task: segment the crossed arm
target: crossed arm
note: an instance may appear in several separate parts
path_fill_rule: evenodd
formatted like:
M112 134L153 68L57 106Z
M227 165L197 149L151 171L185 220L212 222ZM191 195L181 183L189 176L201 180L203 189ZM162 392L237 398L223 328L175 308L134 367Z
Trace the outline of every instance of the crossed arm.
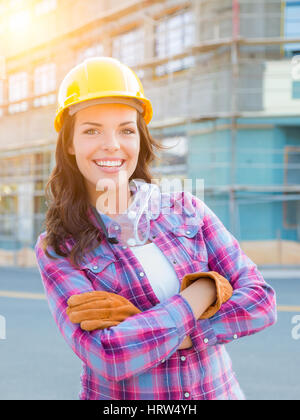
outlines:
M204 295L201 282L196 281L181 292L141 314L133 316L113 328L93 331L89 334L69 320L66 312L67 300L71 295L94 291L82 271L74 270L66 259L61 259L56 262L50 261L43 251L40 238L35 247L37 259L50 309L59 329L67 342L80 359L97 373L109 380L122 380L143 372L159 364L162 359L171 356L177 350L193 346L197 350L229 342L235 339L256 333L276 322L276 296L274 291L264 280L257 267L242 251L237 241L225 228L213 212L199 201L199 208L204 206L204 221L202 231L208 255L208 267L228 279L233 288L233 295L211 319L196 319L201 312L200 305L208 306L211 301L209 288L205 290L208 294L208 302L202 302ZM111 357L115 353L119 357Z
M214 283L212 279L208 278L202 278L197 280L184 290L180 293L189 303L194 313L195 318L199 319L200 317L209 306L211 306L216 299L216 288ZM182 342L178 348L178 350L192 347L192 342L190 336L187 335Z
M82 330L91 331L97 329L102 329L117 325L129 317L141 312L138 308L125 298L117 294L98 291L94 291L72 296L68 299L68 304L67 313L72 323L80 323ZM217 292L220 288L217 275L218 286L211 277L199 277L196 273L184 277L180 293L187 302L196 320L200 318L210 316L206 310L215 312L217 309L217 303L220 298ZM187 335L180 345L179 349L188 348L192 346L191 338ZM231 287L225 278L226 288ZM215 304L214 308L211 306Z

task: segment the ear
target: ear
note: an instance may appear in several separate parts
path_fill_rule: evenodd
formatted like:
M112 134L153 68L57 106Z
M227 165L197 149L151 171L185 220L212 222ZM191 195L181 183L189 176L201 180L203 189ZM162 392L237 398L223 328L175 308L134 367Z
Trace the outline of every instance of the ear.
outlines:
M70 145L68 148L68 153L72 155L75 155L75 153L73 145Z

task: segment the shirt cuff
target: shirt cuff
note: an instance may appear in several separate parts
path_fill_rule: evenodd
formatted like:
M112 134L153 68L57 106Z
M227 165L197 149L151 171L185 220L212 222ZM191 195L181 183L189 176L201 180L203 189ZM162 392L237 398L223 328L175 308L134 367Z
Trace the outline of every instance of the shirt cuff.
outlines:
M215 333L212 327L210 319L198 319L196 322L196 326L194 330L191 332L190 337L193 344L193 347L197 350L201 350L209 346L216 345L217 343L217 338Z
M192 309L190 305L184 297L180 294L176 294L165 301L164 305L164 309L168 312L170 316L173 320L176 326L179 335L180 341L193 330L196 328L196 323L197 321L195 317Z

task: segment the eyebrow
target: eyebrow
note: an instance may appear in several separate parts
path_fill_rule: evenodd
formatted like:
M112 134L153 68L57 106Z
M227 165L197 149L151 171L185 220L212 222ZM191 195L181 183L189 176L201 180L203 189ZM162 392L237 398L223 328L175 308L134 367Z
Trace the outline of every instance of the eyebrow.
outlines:
M100 127L104 126L102 125L104 124L93 122L85 122L80 125L94 125ZM131 123L137 124L136 123L135 121L126 121L128 122L124 122L119 125L119 126L123 126Z

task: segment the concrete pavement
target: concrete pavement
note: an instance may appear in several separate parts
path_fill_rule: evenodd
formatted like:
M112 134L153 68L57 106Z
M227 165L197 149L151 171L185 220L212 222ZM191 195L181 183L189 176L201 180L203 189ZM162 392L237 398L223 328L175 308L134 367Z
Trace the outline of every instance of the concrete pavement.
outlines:
M6 268L1 267L0 272L0 315L6 318L6 340L0 340L0 400L68 399L77 400L80 386L81 361L67 345L58 330L50 313L47 302L44 297L40 276L36 269ZM300 400L300 337L292 332L298 326L293 322L300 313L300 282L298 278L284 277L282 273L275 278L266 278L276 291L279 308L277 324L257 334L230 343L226 347L231 357L237 377L248 399L286 399Z
M271 265L273 266L265 266L259 267L258 265L258 268L263 275L265 279L296 279L300 280L300 266L277 266Z

